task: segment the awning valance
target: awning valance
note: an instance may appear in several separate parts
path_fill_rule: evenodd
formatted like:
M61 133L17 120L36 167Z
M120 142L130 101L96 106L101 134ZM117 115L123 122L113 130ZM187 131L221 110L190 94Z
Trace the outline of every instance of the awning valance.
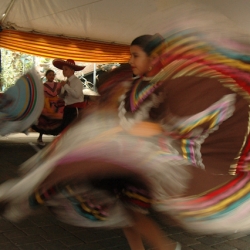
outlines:
M105 63L110 62L128 62L129 58L129 46L125 45L112 44L80 40L69 38L64 38L32 33L10 30L7 29L0 32L0 47L24 53L47 58L51 58L72 59L76 61L87 62Z

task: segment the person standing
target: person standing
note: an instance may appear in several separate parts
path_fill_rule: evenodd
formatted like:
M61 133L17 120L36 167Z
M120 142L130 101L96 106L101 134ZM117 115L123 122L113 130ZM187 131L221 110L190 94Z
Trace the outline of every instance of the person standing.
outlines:
M62 70L63 71L63 75L67 78L67 80L61 82L61 86L62 86L58 93L60 97L64 99L65 105L63 117L63 120L61 126L59 127L58 134L64 130L78 115L80 110L84 107L83 85L80 79L75 76L75 71L79 71L83 70L86 66L80 66L75 64L74 60L70 59L65 60L59 59L54 59L53 61L53 65L57 68Z
M58 97L58 92L61 88L61 84L58 82L54 81L55 77L55 73L53 70L49 69L45 72L46 82L43 84L44 88L44 92L45 102L43 110L38 120L37 124L32 126L31 128L36 131L39 132L39 136L37 140L37 144L41 146L45 146L45 144L42 138L44 134L55 135L54 132L61 124L63 116L63 113L64 105L62 105L58 106L59 103L63 104L63 100Z

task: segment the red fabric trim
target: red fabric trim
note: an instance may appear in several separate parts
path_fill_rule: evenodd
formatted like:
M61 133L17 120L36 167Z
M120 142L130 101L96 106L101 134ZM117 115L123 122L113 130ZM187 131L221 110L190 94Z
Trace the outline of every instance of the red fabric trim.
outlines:
M250 139L248 138L245 146L243 150L239 160L238 162L237 169L236 173L241 173L239 172L244 171L244 166L243 168L245 160L245 159L250 151Z
M87 106L87 102L83 101L85 102L80 102L68 105L67 106L67 107L78 108L85 108Z

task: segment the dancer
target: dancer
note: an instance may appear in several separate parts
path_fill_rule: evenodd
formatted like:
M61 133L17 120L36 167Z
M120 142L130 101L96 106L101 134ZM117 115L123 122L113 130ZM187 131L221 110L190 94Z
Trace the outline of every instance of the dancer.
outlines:
M61 89L61 84L58 82L54 81L55 77L55 73L52 69L48 69L45 74L47 81L43 84L44 88L45 103L44 108L41 115L38 120L38 124L32 126L32 129L38 132L39 132L39 136L37 140L38 145L44 146L45 144L42 139L43 134L56 135L58 134L53 131L56 129L61 125L63 116L64 105L60 105L63 104L63 99L62 99L58 97L58 93Z
M58 129L58 134L62 132L74 119L78 117L80 111L84 108L85 104L83 101L84 101L83 89L83 85L80 79L75 76L75 71L79 71L83 70L86 66L80 66L75 64L74 60L70 59L66 60L66 61L59 59L54 59L53 61L53 65L57 68L62 70L64 77L68 78L67 79L66 81L61 81L62 88L59 94L60 97L64 99L65 103L65 108L64 108L62 124L61 125Z
M13 86L9 88L3 93L1 93L0 98L0 136L4 136L13 133L21 132L26 133L30 127L37 119L42 110L44 103L43 88L37 72L36 73L35 69L29 71L18 79Z
M119 227L123 229L132 250L144 248L142 239L146 240L154 249L181 249L180 245L167 239L156 224L146 215L150 208L172 216L187 229L201 233L232 233L238 231L246 232L250 231L249 184L250 175L247 168L249 159L249 149L248 130L249 124L249 96L248 90L250 66L235 57L237 49L232 58L228 52L220 49L193 33L181 33L176 32L164 39L159 35L142 35L131 42L130 68L119 68L111 72L98 89L100 96L98 105L71 126L48 147L37 154L22 165L23 176L19 179L8 181L0 186L0 198L3 215L10 220L17 220L22 218L38 206L45 205L61 220L74 225L88 227ZM137 76L132 79L133 74Z
M166 201L165 206L161 204L156 208L164 212L164 209L189 229L197 232L212 233L243 231L249 231L249 217L245 215L248 207L249 200L246 195L248 193L249 173L246 168L248 160L249 142L248 138L249 108L249 72L250 68L248 64L228 57L225 49L223 54L219 54L220 48L210 47L194 33L184 34L179 33L171 36L163 43L148 57L151 47L157 40L157 35L153 42L149 42L142 52L142 41L147 40L147 36L140 37L132 42L131 51L131 64L134 74L140 74L144 70L149 69L144 78L140 78L134 82L131 92L125 98L123 114L125 118L135 114L150 97L150 92L156 96L151 95L152 102L151 119L161 121L162 127L168 136L168 140L174 139L175 148L183 158L187 159L195 167L189 168L191 180L181 198L171 198ZM164 53L156 54L165 47L169 46ZM131 126L131 121L126 126ZM153 67L150 61L153 61Z

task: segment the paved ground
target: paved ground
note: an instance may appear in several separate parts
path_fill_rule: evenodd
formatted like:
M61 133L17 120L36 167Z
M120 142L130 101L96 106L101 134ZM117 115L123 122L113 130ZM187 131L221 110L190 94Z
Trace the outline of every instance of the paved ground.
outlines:
M12 223L0 217L0 250L16 249L29 250L62 250L66 249L79 250L129 250L127 243L120 230L108 230L86 229L67 225L58 221L45 210L38 212L34 215L18 223ZM175 225L169 220L167 225L162 226L167 235L174 240L181 242L183 246L183 250L216 250L250 250L250 235L233 235L225 237L219 236L196 235L189 233ZM12 135L8 137L0 137L0 183L17 175L18 166L28 158L35 154L36 133L32 133L28 136L20 134ZM48 144L54 138L46 135L43 140Z

